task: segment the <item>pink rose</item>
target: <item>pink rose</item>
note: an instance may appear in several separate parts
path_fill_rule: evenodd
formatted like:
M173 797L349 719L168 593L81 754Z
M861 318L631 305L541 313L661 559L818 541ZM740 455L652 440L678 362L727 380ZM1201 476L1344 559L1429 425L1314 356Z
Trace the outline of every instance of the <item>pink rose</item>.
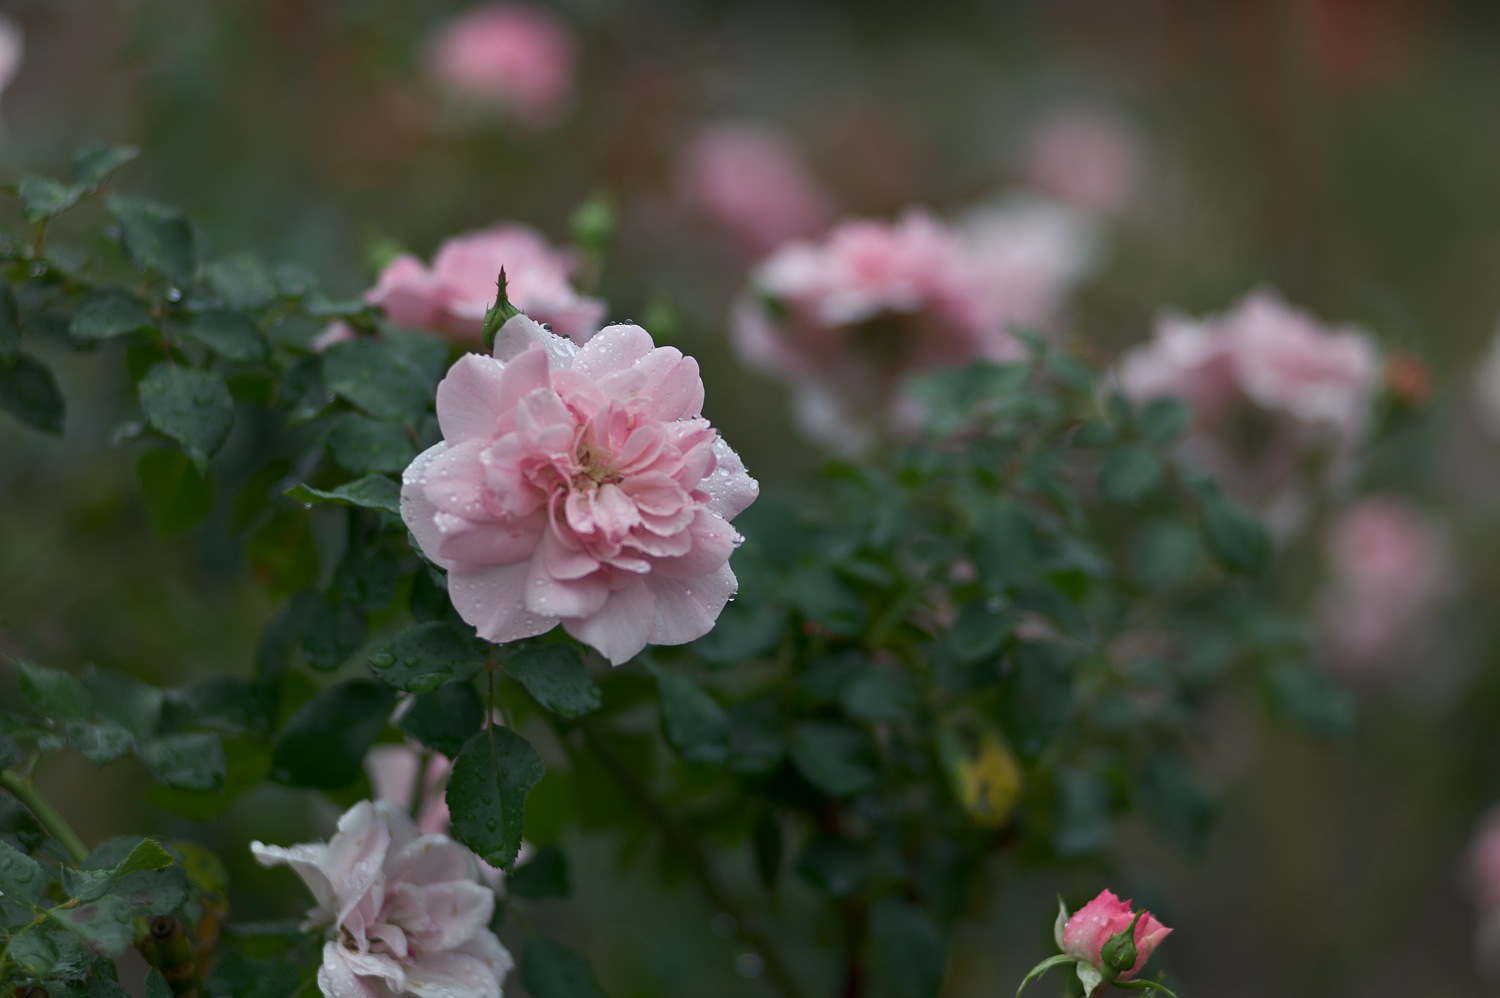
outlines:
M1198 321L1170 314L1158 319L1154 341L1126 352L1118 370L1122 391L1138 400L1173 395L1190 402L1197 418L1184 451L1214 472L1240 497L1265 507L1290 507L1289 491L1310 459L1316 459L1334 480L1346 470L1367 431L1373 398L1380 385L1380 359L1371 337L1354 327L1325 327L1303 311L1290 307L1271 291L1252 292L1227 313Z
M603 320L606 305L598 299L580 297L568 280L577 263L570 252L554 250L536 231L518 224L501 224L487 230L454 237L440 245L430 269L414 256L402 253L381 272L376 286L366 296L367 301L383 307L392 320L400 324L478 343L485 313L495 301L498 274L505 270L508 299L520 310L578 342L586 342Z
M1407 504L1392 498L1367 498L1342 512L1332 526L1329 546L1330 580L1318 610L1323 645L1332 664L1351 675L1391 666L1412 650L1412 641L1418 637L1448 587L1452 572L1442 540L1433 526Z
M1022 155L1020 170L1025 179L1042 190L1084 210L1111 215L1124 207L1139 185L1143 167L1143 157L1138 136L1127 125L1112 116L1093 109L1073 108L1059 111L1042 121L1028 137Z
M471 353L459 359L437 390L437 414L445 440L419 456L403 476L402 515L427 557L448 570L449 595L461 615L487 640L502 643L540 634L559 625L618 665L649 644L681 644L706 634L737 586L727 560L741 539L728 522L755 499L759 487L701 413L703 390L696 362L670 347L656 348L647 332L633 324L608 326L582 347L549 333L525 316L516 316L498 331L493 358Z
M511 112L518 121L535 128L556 123L571 91L576 57L573 36L565 24L544 8L512 3L496 3L477 6L459 14L440 28L430 44L427 63L435 80L461 95L491 102Z
M364 764L375 794L379 799L391 801L408 813L412 810L412 795L417 786L417 768L424 763L423 756L407 745L376 745L366 754ZM452 764L446 757L435 753L426 760L421 782L422 804L416 816L416 829L421 834L440 834L449 831L450 818L445 795L441 792Z
M805 172L792 146L776 131L752 125L722 124L709 127L696 136L684 151L678 177L686 200L759 253L788 239L808 236L826 227L831 217L830 199Z
M250 849L263 866L287 864L296 871L316 899L306 924L328 927L317 984L328 998L386 998L401 994L445 995L449 998L494 998L514 961L488 927L495 903L495 893L478 882L474 855L442 835L419 835L408 816L390 801L356 803L339 821L337 834L327 843L307 843L285 848L253 842Z
M1009 200L976 212L956 227L915 208L893 223L857 219L837 224L821 242L792 242L778 249L752 273L751 288L736 304L731 322L735 345L746 362L793 383L797 420L811 436L844 451L862 450L876 427L905 428L915 416L899 399L900 382L911 373L983 359L1009 361L1023 352L1012 330L1045 331L1053 322L1067 291L1088 268L1092 255L1091 227L1064 209L1035 200Z
M1061 932L1060 947L1068 956L1103 970L1104 964L1101 952L1110 938L1127 930L1135 917L1128 900L1122 901L1109 890L1105 890L1069 918ZM1128 980L1136 975L1160 943L1173 931L1160 923L1148 912L1144 912L1136 923L1133 938L1137 955L1132 966L1119 974L1117 980Z

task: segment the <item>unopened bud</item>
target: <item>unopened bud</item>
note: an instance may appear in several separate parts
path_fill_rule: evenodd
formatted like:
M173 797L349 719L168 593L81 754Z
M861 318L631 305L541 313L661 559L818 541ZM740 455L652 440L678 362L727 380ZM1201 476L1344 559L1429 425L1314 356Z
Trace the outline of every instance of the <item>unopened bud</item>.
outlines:
M521 313L509 300L507 294L507 280L503 267L497 277L497 298L494 305L487 310L482 327L483 341L487 350L493 348L496 335L505 322Z
M1127 972L1135 965L1138 954L1134 938L1137 924L1144 913L1137 911L1127 928L1109 938L1101 948L1100 955L1103 968L1111 973L1111 977Z

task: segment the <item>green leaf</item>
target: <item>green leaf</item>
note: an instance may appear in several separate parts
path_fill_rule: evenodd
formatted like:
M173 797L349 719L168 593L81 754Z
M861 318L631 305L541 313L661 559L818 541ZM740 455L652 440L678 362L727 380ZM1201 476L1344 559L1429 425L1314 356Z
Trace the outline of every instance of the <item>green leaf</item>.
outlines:
M1146 402L1138 414L1138 423L1141 433L1146 439L1159 444L1171 443L1183 435L1192 423L1193 413L1190 407L1182 400L1170 397L1159 397Z
M306 516L300 511L284 510L272 515L251 535L247 549L252 575L270 590L272 596L285 597L314 586L319 570L318 551Z
M51 178L36 176L26 176L19 182L18 192L25 219L28 223L35 224L54 218L79 202L88 191L77 185L65 184Z
M390 342L368 338L361 338L332 345L323 354L324 380L329 389L377 419L415 421L432 408L437 380L412 352L395 348Z
M196 315L186 326L183 331L186 336L229 360L248 363L263 360L266 355L265 342L254 322L241 312L226 310L209 310Z
M163 975L156 968L152 968L147 972L146 983L146 998L174 998L170 986Z
M730 724L728 715L719 703L692 680L681 674L662 669L656 675L661 701L661 713L663 730L668 742L686 762L717 764L724 762L729 753Z
M509 870L514 863L521 841L526 797L546 771L535 749L523 738L507 728L492 725L471 738L455 760L446 791L454 838L492 865Z
M452 626L440 621L413 625L370 655L369 662L374 673L385 682L399 689L420 693L430 691L448 682L470 678L484 667L486 660L486 648L484 643Z
M328 433L325 442L329 452L337 464L354 474L361 475L398 473L404 470L417 455L418 449L405 427L398 423L384 422L354 413L347 413Z
M387 686L364 680L352 680L326 688L304 704L286 724L275 747L272 765L272 778L288 785L333 789L345 787L359 777L363 758L385 725L394 707L395 695Z
M946 964L946 945L940 930L926 913L907 902L891 898L883 898L875 903L870 912L871 935L876 956L887 991L893 998L936 998L941 990Z
M171 865L174 861L172 856L159 844L148 838L144 838L134 847L130 853L113 871L114 877L122 877L136 872L159 870Z
M1273 710L1280 719L1321 737L1339 738L1348 736L1355 728L1357 713L1353 698L1323 671L1296 664L1282 663L1268 669L1264 678L1267 693Z
M234 404L228 388L221 377L211 372L180 367L164 363L154 367L138 385L141 405L149 424L164 435L179 442L198 467L205 468L208 460L224 443L232 427L234 415Z
M952 627L944 637L944 643L961 663L971 664L994 659L1014 631L1017 617L999 597L988 600L974 600L964 605Z
M39 926L33 926L27 930L14 933L10 937L6 952L7 956L25 972L36 978L46 978L57 964L60 954L50 935Z
M401 484L383 475L369 475L327 491L316 489L300 483L286 490L285 494L293 499L306 504L321 502L331 502L349 506L379 510L399 517Z
M312 668L327 671L337 668L364 645L367 634L366 616L356 607L336 598L326 597L318 602L317 607L308 620L303 632L300 646L304 660Z
M190 224L181 211L141 198L112 195L107 199L107 207L118 223L121 241L131 259L140 269L160 271L181 288L193 283L197 268L197 252L195 236Z
M169 536L189 530L207 518L213 507L213 489L209 477L198 469L182 450L166 447L145 452L137 463L136 470L146 511L156 532L162 536Z
M485 714L483 704L472 683L455 683L446 684L419 696L397 724L400 729L423 744L451 758L457 756L465 744L482 726Z
M880 722L898 722L910 720L920 708L921 700L920 693L910 674L903 670L881 668L872 666L843 690L841 702L847 715L862 720Z
M135 751L157 782L168 786L191 790L218 790L223 787L226 771L226 760L222 742L217 734L202 732L190 732L164 736L138 745Z
M1018 987L1017 993L1018 997L1026 986L1043 975L1053 967L1074 962L1074 958L1064 954L1058 954L1043 961L1031 969Z
M112 173L137 158L140 152L138 147L125 145L120 146L99 142L93 142L83 147L74 158L72 169L74 183L92 193L106 182Z
M46 719L56 722L71 720L86 721L92 719L93 703L88 691L77 677L62 671L22 661L18 664L21 691L33 708Z
M1221 565L1232 571L1245 574L1257 574L1264 566L1269 556L1269 543L1263 528L1254 515L1216 491L1211 491L1202 497L1202 534L1208 550Z
M87 903L72 908L56 907L48 910L46 915L81 937L94 952L101 956L112 958L122 955L132 944L135 938L134 913L125 899L112 895L106 895Z
M796 863L796 873L811 884L835 898L852 896L864 885L870 874L869 863L861 849L849 841L820 835L811 839L803 849Z
M275 300L280 293L274 277L259 260L247 254L239 254L207 264L203 269L203 280L230 309L257 309L265 307Z
M1155 488L1162 479L1164 470L1161 460L1147 448L1137 445L1128 444L1115 449L1107 456L1100 469L1097 483L1100 494L1107 501L1120 504L1133 505L1138 503Z
M115 289L97 289L87 292L80 301L71 323L70 332L74 337L84 340L102 340L153 328L154 322L144 302L130 293Z
M874 788L878 780L879 761L869 737L860 729L834 722L810 721L797 725L793 730L789 746L791 758L799 771L816 787L833 797L850 797Z
M577 953L547 938L534 936L525 944L520 963L520 983L533 998L606 998L587 961Z
M598 708L601 702L601 693L589 675L578 649L570 645L546 645L524 648L503 658L503 668L508 675L520 682L542 707L563 717L572 718L584 715Z
M10 362L0 364L0 406L22 422L41 431L60 435L63 431L65 415L65 403L51 371L43 363L24 353L17 353Z
M565 855L555 844L539 849L531 859L511 872L506 879L507 892L511 895L529 899L538 899L567 896L570 892L568 863Z
M49 880L39 863L0 839L0 896L12 901L19 899L28 904L34 904L44 897Z
M0 367L6 366L15 360L19 351L21 330L18 306L10 286L6 284L0 284Z

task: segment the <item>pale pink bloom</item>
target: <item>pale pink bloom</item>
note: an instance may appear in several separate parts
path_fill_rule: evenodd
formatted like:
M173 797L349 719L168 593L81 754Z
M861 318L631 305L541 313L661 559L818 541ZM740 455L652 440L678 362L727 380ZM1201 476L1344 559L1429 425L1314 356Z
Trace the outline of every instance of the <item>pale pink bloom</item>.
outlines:
M750 290L736 303L731 321L735 345L746 362L793 383L797 421L812 436L846 452L862 449L876 427L905 428L918 416L899 402L899 383L912 373L979 360L1013 360L1024 352L1013 331L1045 332L1053 325L1068 291L1090 266L1094 248L1091 226L1066 210L1034 199L1010 199L976 211L956 226L914 208L892 223L860 219L841 222L819 242L797 241L782 246L752 273Z
M1103 969L1101 951L1110 938L1128 930L1134 917L1129 900L1121 901L1110 890L1106 890L1070 916L1062 930L1060 945L1067 956ZM1137 953L1136 963L1119 975L1118 980L1128 980L1136 975L1157 947L1173 930L1164 926L1148 912L1144 912L1136 923L1133 938Z
M1397 664L1412 648L1448 588L1452 574L1447 551L1436 528L1407 504L1392 498L1368 498L1343 511L1333 525L1329 542L1330 581L1318 611L1323 646L1332 664L1351 675Z
M686 146L679 169L679 180L684 196L692 205L759 253L789 239L809 236L825 228L833 216L829 197L804 170L791 143L770 128L744 124L719 124L704 129Z
M632 325L609 325L582 347L549 333L525 316L516 316L499 330L492 358L472 353L461 358L438 387L436 407L444 440L419 456L404 473L402 516L427 557L448 570L449 595L460 614L487 640L502 643L540 634L559 625L618 665L650 644L682 644L707 634L737 585L727 560L741 539L728 522L755 499L759 487L701 413L703 389L696 362L670 347L655 347L647 331Z
M427 63L434 78L442 85L463 96L486 101L507 110L521 123L537 128L557 123L572 89L576 56L574 39L567 25L545 8L515 3L493 3L476 6L457 15L440 28L430 44Z
M1195 413L1194 430L1183 451L1213 471L1240 497L1268 508L1286 500L1289 488L1301 487L1298 476L1311 459L1325 470L1324 479L1337 479L1348 467L1367 432L1380 376L1379 354L1373 340L1361 329L1346 326L1326 327L1269 291L1256 291L1226 313L1198 321L1169 313L1158 319L1154 341L1126 352L1118 369L1121 389L1136 400L1175 395L1190 403Z
M331 841L280 847L253 842L250 849L262 866L289 865L301 877L317 902L307 917L307 927L327 927L317 985L328 998L392 998L399 995L438 996L445 998L496 998L514 961L488 927L495 904L494 892L478 882L475 857L469 850L441 835L420 835L403 810L389 801L361 802L345 812Z
M376 797L393 803L411 813L413 792L417 787L418 766L424 763L423 756L406 744L375 745L365 756L364 764ZM425 760L425 769L422 775L421 806L416 815L416 827L420 834L443 834L450 829L450 817L443 788L452 763L444 756L434 753Z
M508 299L517 309L580 343L586 342L603 320L606 306L601 300L579 296L569 279L578 262L571 252L553 249L541 235L526 226L508 223L449 239L440 246L430 268L409 253L398 256L384 270L365 300L382 307L394 322L406 326L430 331L478 344L485 314L496 300L498 274L505 270Z
M1041 122L1027 138L1020 163L1021 175L1030 183L1064 201L1091 212L1111 214L1123 208L1140 184L1144 158L1137 134L1122 121L1106 113L1085 107L1058 111Z

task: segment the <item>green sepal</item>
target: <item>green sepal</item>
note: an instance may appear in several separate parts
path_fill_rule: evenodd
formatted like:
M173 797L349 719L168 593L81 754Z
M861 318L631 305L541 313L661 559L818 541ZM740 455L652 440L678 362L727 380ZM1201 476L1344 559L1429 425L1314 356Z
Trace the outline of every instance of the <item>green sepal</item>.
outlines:
M1059 950L1064 949L1063 939L1065 926L1070 917L1066 905L1061 896L1058 896L1059 908L1059 913L1054 925L1054 940Z
M1074 962L1073 958L1065 954L1058 954L1043 961L1032 968L1023 980L1015 993L1019 996L1027 985L1045 974L1050 969L1061 964Z
M510 302L507 295L507 279L503 267L497 277L497 298L494 305L487 310L482 327L483 341L486 350L492 350L496 336L500 328L510 319L523 313Z
M1115 982L1114 987L1127 990L1151 991L1166 995L1170 998L1177 998L1174 992L1156 981L1142 979L1125 982Z

